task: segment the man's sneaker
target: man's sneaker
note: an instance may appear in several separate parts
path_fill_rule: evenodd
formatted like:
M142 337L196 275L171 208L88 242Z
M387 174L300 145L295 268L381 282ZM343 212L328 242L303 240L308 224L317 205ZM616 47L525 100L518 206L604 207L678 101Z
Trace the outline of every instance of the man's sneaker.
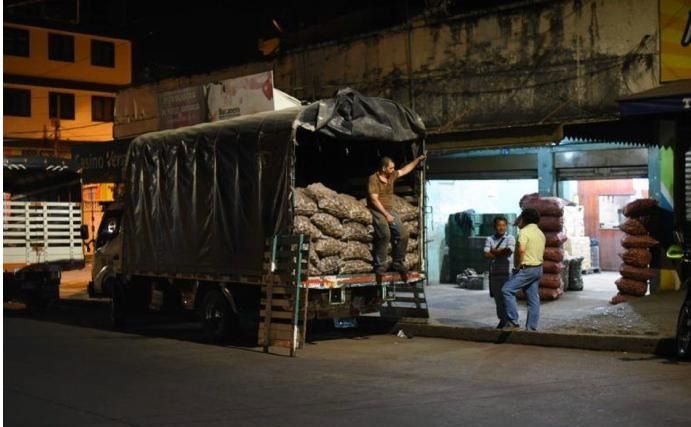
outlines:
M386 273L387 271L385 267L377 267L374 269L374 273L378 275L382 275Z
M511 321L507 321L505 326L501 329L507 331L513 331L520 330L520 326L517 324Z
M392 265L392 269L400 274L404 275L408 273L408 269L402 263L394 262Z

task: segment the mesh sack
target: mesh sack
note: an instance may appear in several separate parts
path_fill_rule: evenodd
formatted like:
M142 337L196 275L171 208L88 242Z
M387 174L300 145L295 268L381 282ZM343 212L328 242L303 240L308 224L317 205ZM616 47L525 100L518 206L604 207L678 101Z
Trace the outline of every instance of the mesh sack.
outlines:
M318 207L314 200L310 197L305 189L301 188L295 188L295 193L294 191L296 214L308 217L313 215L318 212Z
M419 234L419 223L416 219L415 221L412 221L404 222L403 226L407 227L410 236L418 236Z
M563 230L563 226L564 220L562 216L541 216L539 221L538 226L543 232L555 232L559 233Z
M652 237L646 235L640 236L626 235L621 241L622 246L627 249L636 248L649 248L657 245L660 243Z
M546 240L546 247L561 247L568 239L565 233L561 232L544 232Z
M316 240L317 241L311 245L319 257L324 257L340 255L345 248L346 244L335 239L326 237Z
M409 253L407 254L406 254L404 262L405 266L408 270L415 270L419 269L420 265L420 258L418 254L416 253Z
M360 260L367 261L371 264L373 260L372 254L367 244L355 241L351 241L346 243L343 249L340 254L342 259L347 260L354 260L358 259Z
M569 262L569 280L567 289L571 291L583 291L584 285L582 274L582 269L583 257L574 257Z
M555 197L540 197L537 193L534 193L523 196L518 204L522 209L531 208L537 210L541 216L553 216L558 217L563 216L563 208L568 204L565 200Z
M556 262L552 261L546 260L543 263L543 272L547 274L561 274L561 273L564 269L564 264L561 262Z
M418 240L416 239L410 238L408 241L407 252L413 252L417 251L419 245L418 244Z
M652 260L652 256L651 252L647 249L641 248L631 248L618 255L622 258L624 263L635 267L639 267L643 268L648 266Z
M320 212L315 214L311 217L312 223L324 234L328 236L339 238L343 237L345 231L341 223L337 218L332 215L325 213Z
M546 301L550 301L558 299L563 293L563 290L560 288L550 288L540 287L538 290L539 295L541 300Z
M626 302L639 298L631 295L627 295L622 293L618 293L610 299L610 304L616 305L617 304Z
M634 217L645 216L649 215L655 211L658 205L658 201L654 199L648 198L644 198L642 199L638 199L631 202L626 205L623 210L624 215L629 218Z
M564 250L560 248L548 247L546 247L544 253L543 257L545 261L546 260L556 262L562 262L564 258Z
M621 264L619 271L621 275L625 278L634 280L642 282L653 279L656 274L656 270L649 268L641 268L625 264Z
M541 278L539 283L539 287L542 288L559 289L563 288L561 277L559 274L553 274L545 273Z
M623 277L616 280L615 282L619 291L621 294L635 296L640 297L645 295L647 291L648 286L646 282L642 281L635 280L629 279Z
M341 266L343 262L339 256L331 256L323 258L319 261L318 268L323 275L329 275L338 274Z
M344 234L342 237L343 240L352 241L350 240L366 243L370 243L373 239L373 235L374 231L373 226L366 226L357 222L348 222L343 224Z
M418 219L418 209L413 205L400 196L393 195L393 201L392 206L393 210L399 214L401 221L410 221Z
M638 220L633 218L629 218L624 223L620 224L619 228L624 232L630 235L643 235L648 234L648 232L643 224Z
M343 262L339 269L339 274L347 274L368 273L373 271L373 267L371 262L367 262L362 260L348 260Z
M323 237L322 233L311 221L308 217L298 215L295 217L294 224L294 232L298 234L304 234L309 236L312 240Z

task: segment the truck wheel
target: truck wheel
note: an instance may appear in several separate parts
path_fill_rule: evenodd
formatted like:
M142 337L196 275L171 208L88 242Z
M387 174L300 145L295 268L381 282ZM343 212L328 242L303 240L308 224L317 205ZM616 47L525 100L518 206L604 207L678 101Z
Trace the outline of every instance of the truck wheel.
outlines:
M124 284L119 281L112 281L112 292L110 308L111 322L112 327L116 329L122 329L126 326L127 320L127 304Z
M214 289L207 292L204 297L201 307L201 321L205 336L210 342L224 342L231 334L234 322L234 314L228 302L224 296L220 291Z

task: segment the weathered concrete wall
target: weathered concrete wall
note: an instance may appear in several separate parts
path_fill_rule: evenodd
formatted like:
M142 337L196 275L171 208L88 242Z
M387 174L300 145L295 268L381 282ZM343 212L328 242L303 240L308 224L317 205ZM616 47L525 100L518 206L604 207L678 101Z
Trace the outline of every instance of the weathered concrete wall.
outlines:
M243 75L273 67L276 87L298 98L310 100L330 96L339 88L350 85L366 94L390 98L412 106L423 118L431 132L440 133L517 125L582 121L612 117L616 112L616 100L619 96L654 87L658 81L658 43L657 0L570 0L544 1L534 0L484 12L448 18L442 22L413 21L412 25L362 36L346 41L334 42L285 53L272 64L254 64L196 78L170 82L132 90L139 97L161 90L170 90L178 85Z

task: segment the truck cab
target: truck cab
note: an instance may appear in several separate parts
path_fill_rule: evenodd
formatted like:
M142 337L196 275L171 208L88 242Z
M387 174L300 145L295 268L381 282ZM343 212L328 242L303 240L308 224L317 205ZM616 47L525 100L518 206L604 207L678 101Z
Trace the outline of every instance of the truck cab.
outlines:
M114 280L120 272L121 266L122 240L121 232L123 208L121 201L116 201L104 204L104 212L103 217L95 236L90 243L94 245L94 251L92 271L92 278L87 288L90 297L112 297L112 285Z

